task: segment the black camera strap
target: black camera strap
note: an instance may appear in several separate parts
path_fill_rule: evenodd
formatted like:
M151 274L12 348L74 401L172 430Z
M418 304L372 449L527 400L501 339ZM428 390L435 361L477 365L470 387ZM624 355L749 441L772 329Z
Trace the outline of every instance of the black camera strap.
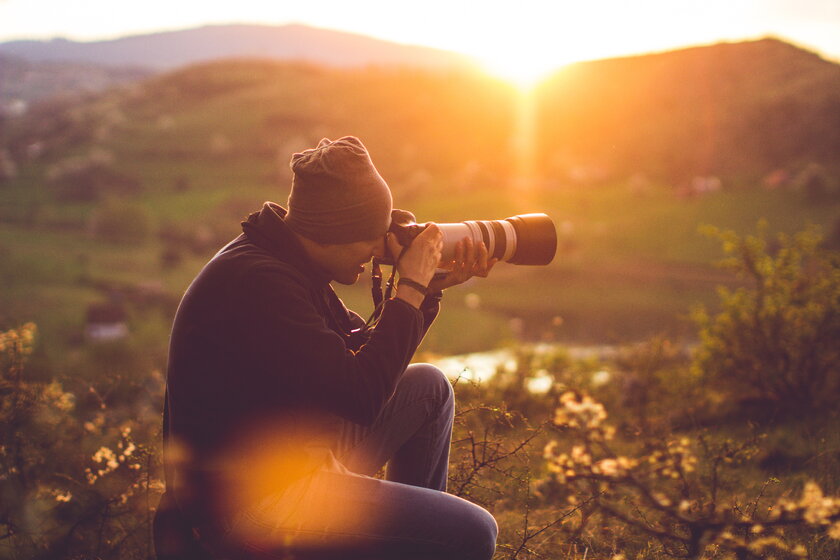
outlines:
M382 285L382 274L380 265L378 259L373 259L372 263L371 280L371 294L375 309L379 308L383 300Z
M405 250L404 246L394 260L391 272L386 282L384 293L382 287L382 279L383 277L379 260L374 258L372 262L371 283L371 292L374 305L374 310L370 317L366 323L366 328L374 328L378 322L382 312L384 302L392 297L396 279L397 267L401 257Z

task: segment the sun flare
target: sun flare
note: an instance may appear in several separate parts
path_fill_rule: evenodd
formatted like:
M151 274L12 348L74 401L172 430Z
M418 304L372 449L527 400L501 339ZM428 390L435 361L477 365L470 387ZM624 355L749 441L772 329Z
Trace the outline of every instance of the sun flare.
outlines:
M542 62L526 57L507 55L507 56L487 58L481 62L482 69L492 75L503 79L522 89L528 90L555 71L559 69L560 65Z
M509 28L504 36L489 36L485 34L475 36L469 51L479 62L484 71L510 82L524 90L532 89L537 83L571 63L593 57L592 47L583 31L565 28L561 30L546 28L546 22L532 23L528 26Z

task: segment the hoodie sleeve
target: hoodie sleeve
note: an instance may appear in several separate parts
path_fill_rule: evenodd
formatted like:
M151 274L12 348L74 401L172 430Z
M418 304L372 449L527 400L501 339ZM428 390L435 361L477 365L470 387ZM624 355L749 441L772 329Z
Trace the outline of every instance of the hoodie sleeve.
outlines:
M367 342L356 351L348 349L342 337L329 328L312 299L308 287L280 264L265 263L249 272L244 279L243 304L240 313L244 346L247 356L259 369L261 375L269 376L277 382L270 384L287 400L291 394L306 402L313 402L342 417L359 424L368 425L374 421L393 392L402 373L408 365L425 331L424 316L420 311L400 300L390 300L385 303L381 320Z
M421 304L419 309L423 319L423 326L421 340L428 331L439 312L442 293L438 292L439 293L427 295ZM366 328L367 321L352 310L348 309L340 299L334 294L335 300L338 306L338 311L345 315L351 330L357 329L361 330ZM348 347L352 350L358 350L362 343L363 337L360 337L358 340L346 341Z

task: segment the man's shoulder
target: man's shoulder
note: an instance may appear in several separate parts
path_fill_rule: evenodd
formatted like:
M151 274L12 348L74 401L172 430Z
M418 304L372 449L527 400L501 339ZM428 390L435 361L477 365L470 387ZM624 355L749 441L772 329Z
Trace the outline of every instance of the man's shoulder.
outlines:
M275 277L279 280L284 278L302 284L307 284L307 279L304 273L291 263L284 260L276 254L267 250L252 242L244 235L240 235L217 253L208 264L206 268L222 273L226 272L237 276L244 280L249 277L257 277L266 276Z

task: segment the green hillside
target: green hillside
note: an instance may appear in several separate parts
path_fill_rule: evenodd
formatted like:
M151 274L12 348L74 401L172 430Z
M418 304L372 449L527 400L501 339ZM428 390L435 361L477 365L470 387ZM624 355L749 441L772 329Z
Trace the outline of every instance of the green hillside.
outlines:
M192 277L223 242L237 234L240 220L266 200L286 201L290 179L288 156L325 138L353 134L362 138L394 193L396 206L413 210L420 220L447 221L503 217L532 210L550 213L558 225L561 248L553 264L543 269L500 265L493 278L454 289L446 298L447 311L423 345L430 352L458 352L482 349L521 339L591 343L636 340L657 332L693 336L686 316L692 303L714 299L714 287L730 279L710 264L719 256L717 244L697 234L700 223L751 231L760 217L769 220L771 230L798 231L808 222L822 224L830 239L838 226L838 67L783 43L763 41L575 65L545 84L537 95L534 151L527 157L536 166L523 168L522 97L514 88L482 75L398 69L337 70L305 65L246 60L195 66L76 103L52 99L35 107L24 117L2 122L0 165L0 329L34 319L54 359L85 355L84 326L91 305L114 300L127 309L131 336L128 349L161 367L173 307ZM370 308L365 285L342 290L343 297L360 312ZM721 190L686 190L696 176L716 178ZM759 179L776 170L784 171L769 190ZM755 129L755 114L776 125Z
M660 54L582 63L570 66L543 86L540 93L541 153L544 163L559 174L580 163L602 167L610 176L624 176L640 172L672 181L684 181L696 175L715 175L744 184L780 169L792 173L814 162L832 169L835 174L840 167L840 65L774 38L751 42L698 47Z
M416 359L450 364L458 402L450 461L449 492L489 508L500 526L496 558L609 558L716 557L838 558L840 434L837 410L838 253L816 251L819 241L810 231L785 242L773 234L821 226L825 247L840 250L840 142L838 66L792 46L770 40L573 65L529 95L480 74L376 68L349 70L251 60L204 64L82 99L53 98L33 106L24 116L0 120L0 425L0 558L152 558L151 519L162 489L161 420L170 325L182 292L215 250L240 232L239 221L267 200L286 202L290 182L289 157L324 137L361 136L393 191L396 206L412 210L420 220L453 221L544 211L555 219L559 239L557 258L546 268L498 264L491 277L451 289ZM702 224L749 234L764 219L769 242L728 236L729 265L761 281L718 298L717 287L744 287L744 281L713 265L724 256L720 242L699 234ZM339 291L351 308L369 313L371 296L365 281ZM696 302L709 309L701 328L688 319ZM468 379L482 368L496 373L479 386ZM441 356L493 349L473 360Z

